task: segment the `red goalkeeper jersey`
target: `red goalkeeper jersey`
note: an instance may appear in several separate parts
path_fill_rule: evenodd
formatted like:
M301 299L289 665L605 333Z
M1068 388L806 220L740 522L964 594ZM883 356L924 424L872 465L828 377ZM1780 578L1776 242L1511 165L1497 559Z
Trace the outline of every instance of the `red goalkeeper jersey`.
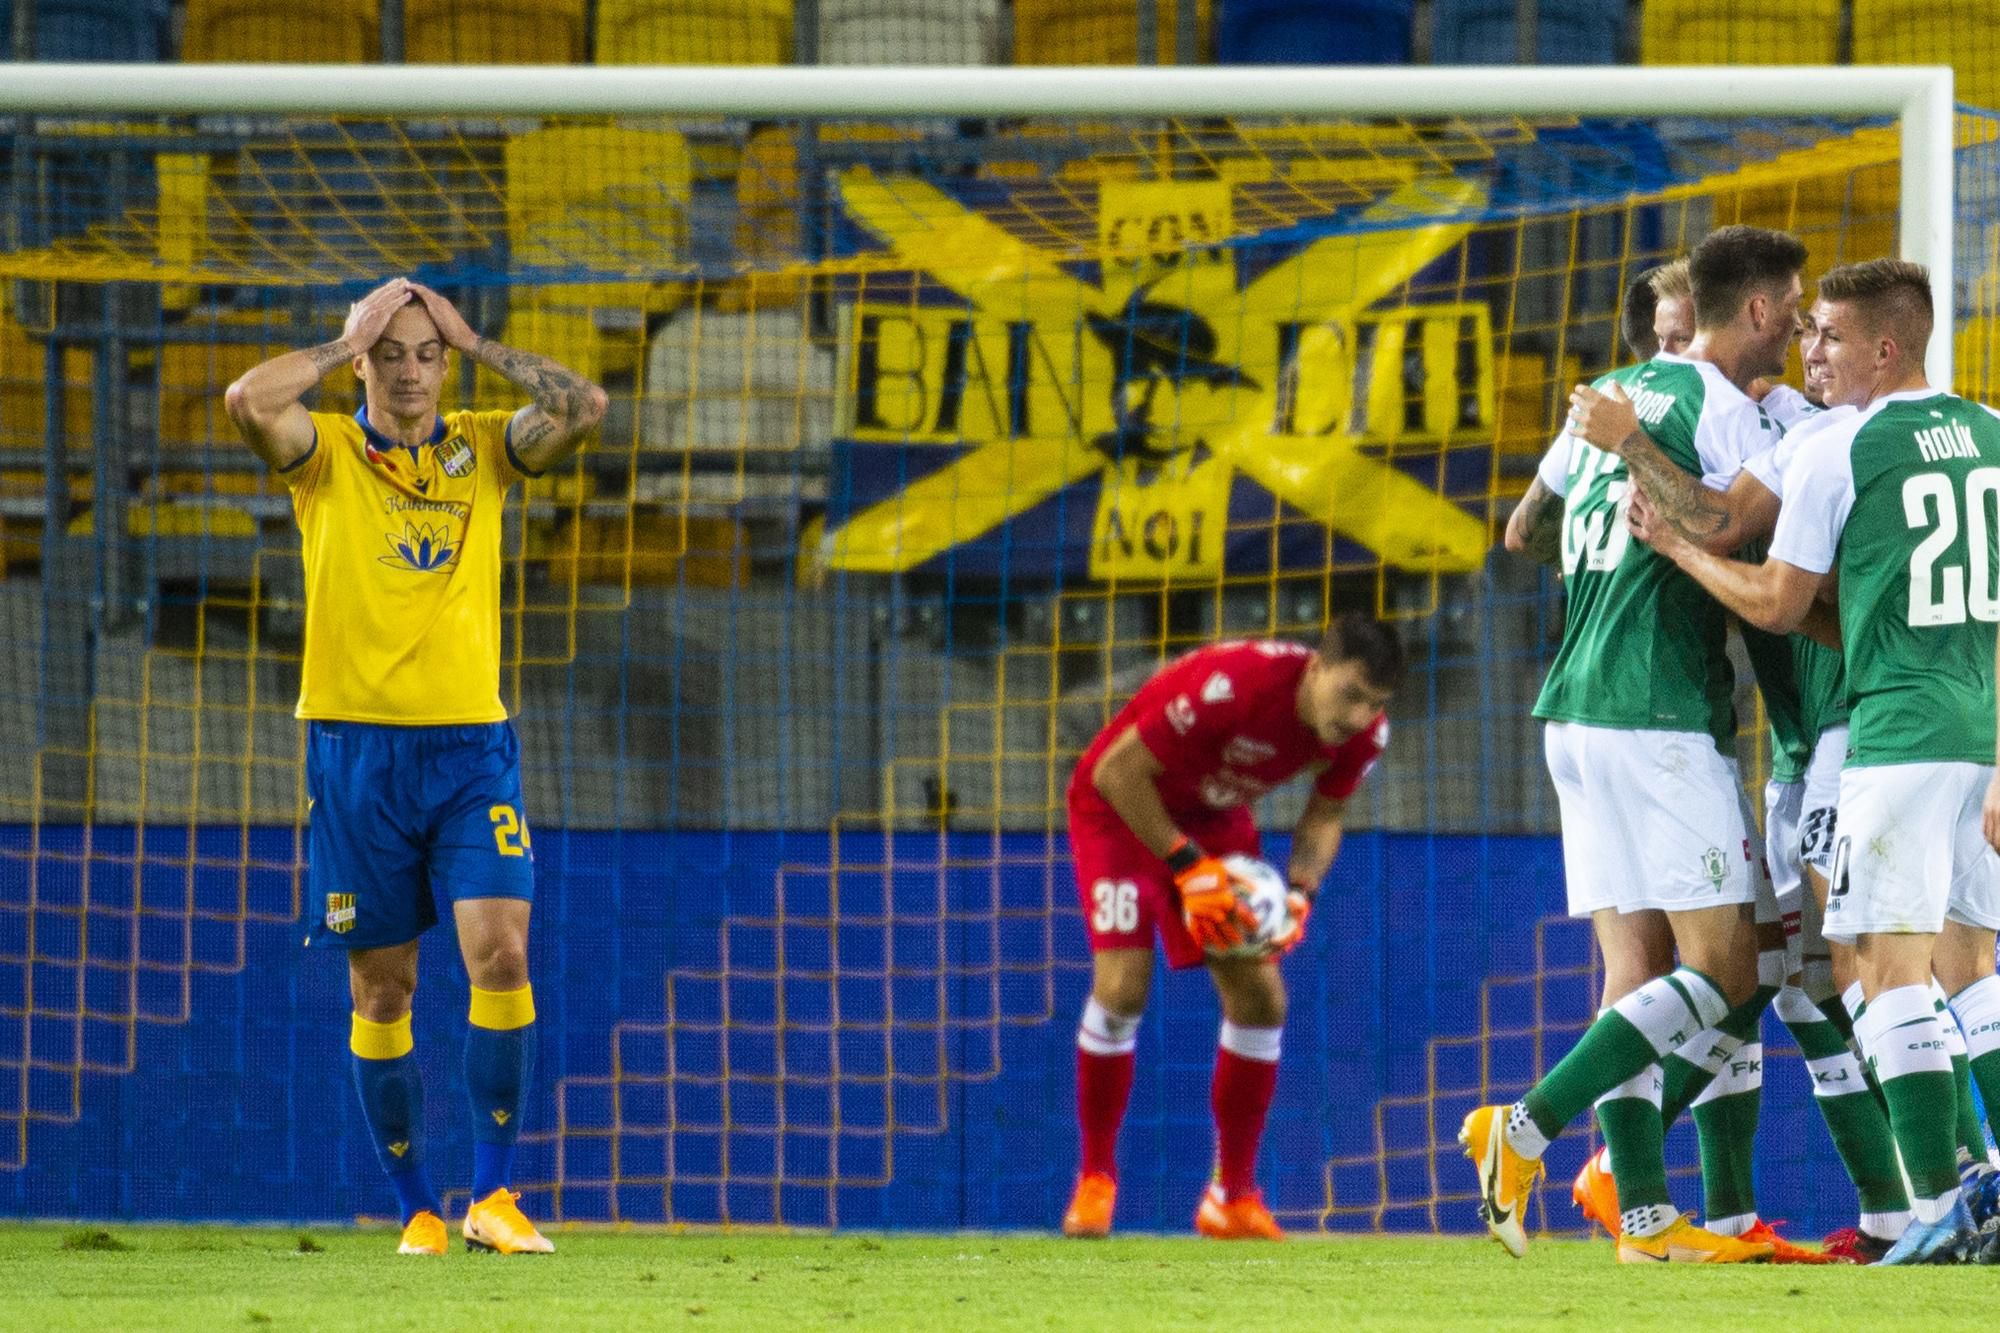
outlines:
M1157 672L1095 738L1080 759L1067 792L1072 810L1117 816L1089 779L1097 760L1126 726L1136 725L1142 742L1164 767L1155 782L1164 806L1177 822L1211 820L1220 812L1242 808L1309 767L1324 764L1314 789L1330 799L1347 799L1375 764L1386 746L1389 727L1384 714L1344 743L1328 746L1297 715L1297 689L1313 650L1287 641L1235 640L1201 648L1180 657Z

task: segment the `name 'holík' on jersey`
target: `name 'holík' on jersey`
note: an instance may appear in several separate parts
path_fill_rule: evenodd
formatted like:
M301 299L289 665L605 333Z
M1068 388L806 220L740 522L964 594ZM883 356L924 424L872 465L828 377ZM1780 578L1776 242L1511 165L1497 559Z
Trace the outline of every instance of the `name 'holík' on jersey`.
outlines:
M1625 521L1631 486L1624 459L1565 433L1552 447L1538 476L1564 503L1561 556L1566 589L1566 616L1562 643L1535 706L1535 717L1619 729L1706 732L1723 748L1734 734L1733 676L1725 654L1725 616L1719 605L1672 563L1630 538ZM1711 364L1665 355L1614 371L1594 382L1597 388L1616 382L1632 401L1643 429L1672 462L1711 485L1725 486L1748 458L1769 447L1780 435L1770 418Z
M1838 567L1841 622L1851 703L1849 766L1923 762L1993 763L1995 744L1995 644L2000 602L2000 423L1981 405L1930 388L1885 395L1848 420L1814 434L1791 461L1771 555L1813 573Z

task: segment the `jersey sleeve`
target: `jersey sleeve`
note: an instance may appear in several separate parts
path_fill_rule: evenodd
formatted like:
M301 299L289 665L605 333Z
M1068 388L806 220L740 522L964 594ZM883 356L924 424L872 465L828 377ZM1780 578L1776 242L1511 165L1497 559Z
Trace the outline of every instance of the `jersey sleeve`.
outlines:
M1704 485L1712 490L1726 491L1748 460L1777 443L1782 433L1768 415L1755 403L1744 398L1725 407L1703 411L1695 432L1695 445Z
M329 441L336 437L335 430L342 418L319 413L309 413L314 432L314 438L306 453L285 467L275 469L275 474L295 496L303 499L312 495L328 463L332 451Z
M1338 748L1329 763L1319 774L1313 787L1317 794L1330 800L1344 801L1349 798L1379 761L1386 748L1390 729L1388 719L1379 715L1373 725Z
M1822 408L1814 404L1800 391L1787 384L1772 385L1761 401L1761 405L1783 430L1789 431L1822 412Z
M529 471L514 452L511 441L512 421L516 413L508 410L490 410L469 414L466 424L466 433L470 438L481 465L491 467L505 488L525 478L538 478L542 473Z
M1566 431L1558 434L1545 453L1537 469L1537 479L1558 498L1566 498L1572 450L1572 438Z
M1848 449L1853 432L1835 430L1816 433L1814 438L1800 447L1789 462L1782 480L1783 501L1769 550L1769 556L1813 573L1824 574L1833 567L1841 535L1855 498Z

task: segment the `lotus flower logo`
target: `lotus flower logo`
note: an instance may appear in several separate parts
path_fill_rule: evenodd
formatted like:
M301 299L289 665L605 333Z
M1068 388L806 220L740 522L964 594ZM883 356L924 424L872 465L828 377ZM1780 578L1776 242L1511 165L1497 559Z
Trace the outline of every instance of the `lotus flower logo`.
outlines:
M389 533L384 536L393 554L377 557L382 563L398 568L424 572L440 571L449 567L457 558L459 547L453 543L446 525L407 523L401 534Z

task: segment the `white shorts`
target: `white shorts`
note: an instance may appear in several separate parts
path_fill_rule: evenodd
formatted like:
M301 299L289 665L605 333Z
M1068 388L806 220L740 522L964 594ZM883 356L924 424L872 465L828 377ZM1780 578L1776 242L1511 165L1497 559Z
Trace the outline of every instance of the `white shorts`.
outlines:
M1865 934L1937 933L1948 918L1985 929L2000 928L2000 860L1983 837L1981 811L1994 767L1967 762L1939 762L1847 768L1843 773L1825 934L1845 944Z
M1584 917L1600 909L1682 911L1755 901L1757 879L1743 816L1744 804L1734 761L1723 757L1704 733L1616 729L1552 721L1545 726L1545 754L1559 800L1569 912Z
M1841 778L1849 737L1848 727L1843 724L1826 729L1819 738L1807 766L1798 823L1799 859L1825 876L1829 873L1837 830L1837 816L1841 787Z
M1774 885L1774 894L1780 918L1788 920L1800 911L1803 886L1800 852L1800 812L1805 798L1806 783L1802 781L1781 783L1774 780L1767 782L1765 790L1765 855Z

